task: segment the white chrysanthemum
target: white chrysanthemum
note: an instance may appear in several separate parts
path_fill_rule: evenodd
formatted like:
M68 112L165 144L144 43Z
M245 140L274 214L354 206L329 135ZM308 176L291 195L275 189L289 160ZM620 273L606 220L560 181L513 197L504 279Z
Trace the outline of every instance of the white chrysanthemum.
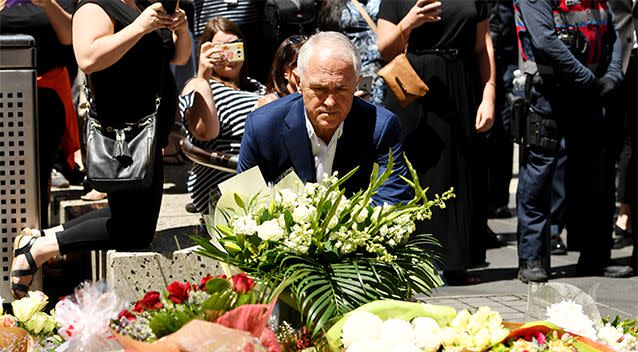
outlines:
M596 340L596 331L594 327L595 323L584 314L582 306L576 303L572 300L562 300L561 302L550 305L547 309L546 314L549 321L561 327L569 332L590 338Z
M413 320L412 324L415 332L415 344L425 352L433 352L438 351L442 341L442 331L437 322L433 319L426 317L420 317Z
M236 234L253 235L257 230L257 224L255 220L249 215L245 215L236 219L232 224L232 226Z
M360 340L362 341L357 341L351 344L346 350L346 352L387 352L382 349L380 345L376 341L368 340Z
M624 332L622 328L612 326L611 324L607 323L598 330L597 336L599 341L611 347L624 336Z
M279 224L277 219L272 219L265 222L258 226L257 229L258 237L264 241L276 241L282 238L284 234L284 231Z
M342 337L343 345L347 348L356 342L365 341L376 341L379 337L384 322L377 315L364 311L357 311L348 316L342 328Z
M394 346L399 342L402 344L408 344L415 345L415 332L413 327L408 321L400 319L389 319L384 321L379 338L381 344L385 346Z

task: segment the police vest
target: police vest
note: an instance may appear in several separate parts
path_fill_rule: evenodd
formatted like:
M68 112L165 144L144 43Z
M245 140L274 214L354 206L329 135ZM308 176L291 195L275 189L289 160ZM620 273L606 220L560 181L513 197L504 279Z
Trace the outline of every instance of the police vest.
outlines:
M553 12L554 27L558 36L580 62L595 73L599 65L603 63L608 63L611 48L607 46L610 40L606 40L608 30L614 31L613 27L608 29L608 15L609 11L607 0L548 0L554 3ZM553 74L552 63L542 59L542 54L535 51L523 17L519 8L515 5L516 30L519 44L519 67L524 72L532 74L538 72L542 74Z

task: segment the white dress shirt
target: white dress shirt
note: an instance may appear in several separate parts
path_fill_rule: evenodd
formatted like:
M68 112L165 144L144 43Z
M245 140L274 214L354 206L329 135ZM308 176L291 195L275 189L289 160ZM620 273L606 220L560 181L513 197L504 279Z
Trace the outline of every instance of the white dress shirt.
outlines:
M304 110L307 130L312 150L316 173L316 178L317 182L321 182L323 178L331 176L334 159L338 140L342 133L343 121L338 127L328 144L327 144L315 134L314 128L309 120L306 112Z

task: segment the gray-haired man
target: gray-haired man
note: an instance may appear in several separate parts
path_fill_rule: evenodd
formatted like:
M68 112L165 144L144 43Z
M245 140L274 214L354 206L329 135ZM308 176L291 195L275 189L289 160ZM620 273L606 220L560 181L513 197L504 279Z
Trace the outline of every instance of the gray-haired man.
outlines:
M297 69L300 80L300 94L295 93L270 103L248 115L240 152L238 171L241 172L258 165L267 182L273 182L284 172L292 167L303 181L314 182L335 171L343 175L359 165L359 171L344 185L349 194L367 187L373 164L378 163L382 172L387 165L390 149L395 161L393 174L378 191L372 200L377 204L387 203L392 204L411 199L410 187L398 176L407 174L402 158L401 129L398 118L388 110L368 103L354 95L360 77L361 61L358 51L343 34L332 32L322 32L311 37L300 50Z

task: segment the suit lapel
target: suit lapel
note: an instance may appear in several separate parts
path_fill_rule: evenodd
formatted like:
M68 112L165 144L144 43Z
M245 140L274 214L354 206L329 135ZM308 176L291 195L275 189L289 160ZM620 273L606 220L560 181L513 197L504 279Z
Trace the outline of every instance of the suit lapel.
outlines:
M293 167L295 171L302 180L308 182L316 182L316 172L311 148L305 122L305 117L303 99L299 99L294 104L284 119L285 123L282 133L282 137L283 143L287 151Z

